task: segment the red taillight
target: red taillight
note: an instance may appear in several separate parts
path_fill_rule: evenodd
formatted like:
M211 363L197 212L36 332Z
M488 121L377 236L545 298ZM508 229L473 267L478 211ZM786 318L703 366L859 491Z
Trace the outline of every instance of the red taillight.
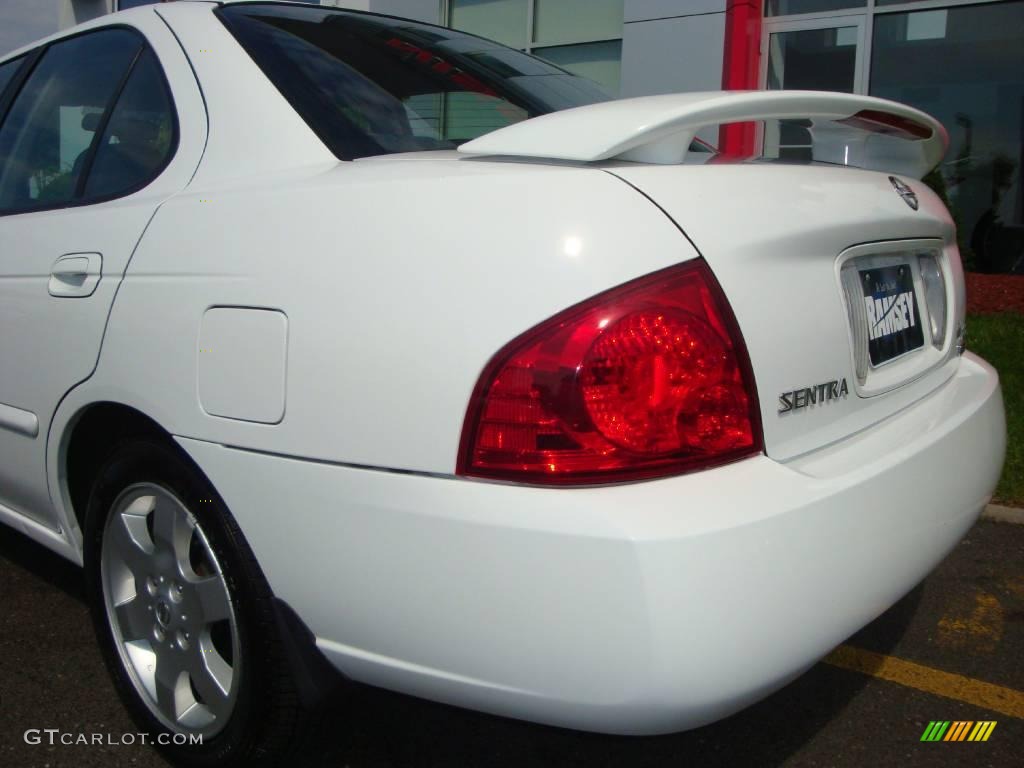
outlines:
M458 465L459 474L548 484L573 484L613 482L679 473L726 462L758 452L762 448L757 402L746 352L729 307L705 262L697 260L647 276L599 295L548 320L508 344L491 360L481 377L468 410Z

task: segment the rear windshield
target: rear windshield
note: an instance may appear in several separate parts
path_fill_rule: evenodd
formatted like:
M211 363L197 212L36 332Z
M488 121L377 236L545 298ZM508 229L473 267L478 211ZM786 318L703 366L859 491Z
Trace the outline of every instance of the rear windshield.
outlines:
M596 83L573 75L539 59L482 38L440 27L384 16L313 7L244 4L224 7L216 11L233 35L308 124L340 159L404 152L454 148L461 143L528 118L571 107L607 100L609 96Z

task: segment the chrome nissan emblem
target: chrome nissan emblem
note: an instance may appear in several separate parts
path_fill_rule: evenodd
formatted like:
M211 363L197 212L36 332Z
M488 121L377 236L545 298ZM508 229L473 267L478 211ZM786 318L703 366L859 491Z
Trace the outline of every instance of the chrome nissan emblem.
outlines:
M890 176L889 179L896 191L909 207L916 211L919 207L919 202L917 197L913 190L905 183L894 176Z

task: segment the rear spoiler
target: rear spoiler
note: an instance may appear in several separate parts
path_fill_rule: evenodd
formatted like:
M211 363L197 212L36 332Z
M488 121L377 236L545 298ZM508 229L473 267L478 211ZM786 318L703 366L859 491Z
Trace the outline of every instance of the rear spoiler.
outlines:
M734 91L675 94L616 100L551 113L505 127L459 146L460 153L540 158L585 162L620 160L659 164L682 164L698 129L728 123L765 120L809 120L813 160L905 175L920 179L941 161L948 146L948 135L941 123L925 113L898 103L873 97L819 91Z

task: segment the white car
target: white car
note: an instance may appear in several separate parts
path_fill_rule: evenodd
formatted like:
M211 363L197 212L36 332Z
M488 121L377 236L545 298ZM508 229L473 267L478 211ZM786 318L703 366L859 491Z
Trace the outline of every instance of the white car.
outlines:
M83 567L99 641L126 707L173 761L189 765L244 765L285 755L329 686L340 677L467 707L562 726L628 735L689 729L733 713L784 685L918 584L971 526L997 483L1005 446L1003 407L996 372L964 349L964 282L950 213L920 179L941 160L948 140L938 121L909 107L864 96L808 92L701 93L606 101L596 86L526 55L460 32L390 17L293 4L192 2L151 6L104 17L12 54L0 67L0 519ZM700 130L740 121L756 121L761 159L730 161L693 139Z

